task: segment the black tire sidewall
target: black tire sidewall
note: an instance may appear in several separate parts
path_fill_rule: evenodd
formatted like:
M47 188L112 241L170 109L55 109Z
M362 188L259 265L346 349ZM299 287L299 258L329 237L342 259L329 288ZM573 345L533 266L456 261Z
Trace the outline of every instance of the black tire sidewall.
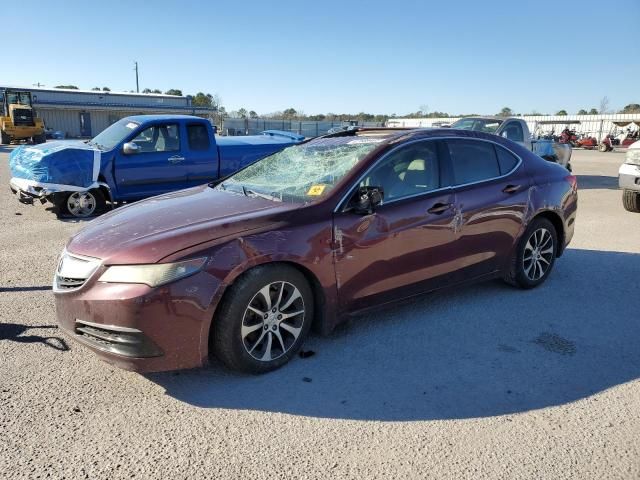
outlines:
M270 264L256 267L243 274L231 287L230 291L226 294L221 306L215 314L213 319L212 338L210 342L214 355L231 369L255 374L264 373L277 369L287 363L298 351L304 342L313 323L314 305L314 297L310 286L304 275L294 267L284 264ZM283 281L293 284L300 291L305 307L305 316L302 330L297 340L285 355L268 362L262 362L255 359L244 348L241 332L241 328L246 307L257 292L267 284Z
M518 246L515 269L516 273L516 281L522 288L535 288L544 282L550 274L554 266L558 249L558 239L557 232L552 222L545 218L535 218L527 228L520 240ZM540 228L545 228L551 233L553 244L553 255L549 267L541 278L534 280L529 279L524 271L523 259L525 247L528 240L533 233Z

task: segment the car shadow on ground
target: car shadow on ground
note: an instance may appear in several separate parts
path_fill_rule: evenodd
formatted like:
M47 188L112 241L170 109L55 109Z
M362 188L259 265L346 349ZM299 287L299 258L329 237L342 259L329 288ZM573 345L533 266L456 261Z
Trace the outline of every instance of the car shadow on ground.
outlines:
M569 249L558 261L551 278L538 289L522 291L496 281L425 296L394 308L387 308L349 322L327 338L312 337L304 347L317 353L305 360L297 357L283 369L261 376L247 376L230 372L218 365L184 372L147 374L147 378L165 388L167 394L198 407L256 410L325 418L394 421L471 418L512 414L565 404L636 379L640 376L640 324L635 303L628 295L640 288L640 254Z
M40 343L60 351L68 351L69 347L63 338L55 336L25 335L29 330L44 330L57 329L57 326L47 325L38 325L34 326L11 323L0 323L0 341L13 341L19 343Z
M576 175L579 190L594 189L604 189L619 190L618 177L599 175Z

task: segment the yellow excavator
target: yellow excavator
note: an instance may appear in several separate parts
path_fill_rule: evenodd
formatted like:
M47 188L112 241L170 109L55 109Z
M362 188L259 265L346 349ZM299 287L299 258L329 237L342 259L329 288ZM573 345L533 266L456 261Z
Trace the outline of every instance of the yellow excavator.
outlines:
M32 99L31 92L14 90L8 89L0 90L2 102L2 108L0 112L0 143L4 145L8 144L12 141L16 141L26 139L30 139L37 144L46 142L45 129L43 120L37 117L32 106Z

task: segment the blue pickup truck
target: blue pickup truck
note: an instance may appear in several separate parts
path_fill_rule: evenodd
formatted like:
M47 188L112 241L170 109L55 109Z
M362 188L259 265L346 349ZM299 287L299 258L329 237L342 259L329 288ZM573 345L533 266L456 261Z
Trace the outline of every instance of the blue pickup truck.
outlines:
M267 131L260 135L237 137L216 137L209 121L200 117L181 115L140 115L125 118L113 124L90 141L61 141L17 148L11 153L9 161L12 175L9 185L22 203L32 203L36 199L53 203L60 216L86 217L102 213L107 206L136 200L209 182L224 177L257 160L303 140L302 136L287 132Z

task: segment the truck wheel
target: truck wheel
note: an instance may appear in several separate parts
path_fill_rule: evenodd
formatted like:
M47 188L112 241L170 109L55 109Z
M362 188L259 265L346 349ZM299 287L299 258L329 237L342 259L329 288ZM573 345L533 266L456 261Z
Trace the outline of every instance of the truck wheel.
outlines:
M46 142L46 136L43 132L43 134L33 136L33 143L36 144L41 144Z
M76 218L85 218L95 215L99 215L105 211L106 207L106 201L102 192L98 189L92 189L92 190L80 192L73 192L66 196L60 207L61 214L68 214Z
M10 136L3 131L0 130L0 142L2 145L6 145L10 144L11 138Z
M609 148L606 143L601 143L600 145L599 143L598 150L601 152L607 152Z
M636 213L640 213L640 193L630 190L623 190L623 206L627 211Z

